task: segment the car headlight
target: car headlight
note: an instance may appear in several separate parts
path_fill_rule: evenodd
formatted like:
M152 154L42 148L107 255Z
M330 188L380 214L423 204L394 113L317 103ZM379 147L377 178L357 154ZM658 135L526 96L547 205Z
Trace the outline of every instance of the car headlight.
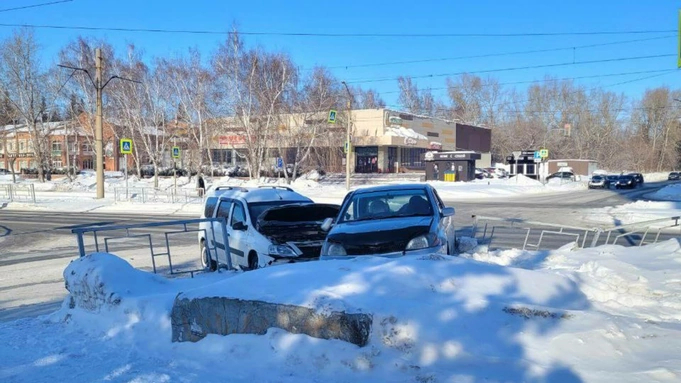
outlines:
M343 256L347 255L347 253L343 246L341 244L333 243L329 243L324 254L330 256Z
M410 250L414 250L427 248L437 246L441 244L440 240L434 233L429 233L424 235L418 236L409 241L407 245L405 250L409 251Z
M294 250L287 246L283 245L270 245L269 248L269 254L284 257L296 257L300 254L297 254Z

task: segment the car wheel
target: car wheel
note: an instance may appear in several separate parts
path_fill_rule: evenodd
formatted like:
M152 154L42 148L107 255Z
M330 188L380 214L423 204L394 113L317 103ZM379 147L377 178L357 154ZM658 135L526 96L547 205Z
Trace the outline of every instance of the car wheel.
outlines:
M248 270L255 270L259 268L257 252L252 251L249 253L248 262Z
M209 252L205 245L205 241L203 239L200 243L201 259L201 263L204 268L206 268L211 271L216 271L217 269L217 262L210 257Z

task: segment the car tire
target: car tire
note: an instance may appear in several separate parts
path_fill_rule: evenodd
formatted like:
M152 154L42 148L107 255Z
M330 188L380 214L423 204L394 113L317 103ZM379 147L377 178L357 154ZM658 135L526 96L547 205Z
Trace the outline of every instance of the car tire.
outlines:
M210 260L209 258L209 254L208 250L205 245L205 240L200 241L200 251L201 263L203 267L211 271L216 271L217 269L217 262L211 258Z
M248 259L248 269L249 271L258 269L259 268L258 257L257 253L253 251L252 250L249 254Z

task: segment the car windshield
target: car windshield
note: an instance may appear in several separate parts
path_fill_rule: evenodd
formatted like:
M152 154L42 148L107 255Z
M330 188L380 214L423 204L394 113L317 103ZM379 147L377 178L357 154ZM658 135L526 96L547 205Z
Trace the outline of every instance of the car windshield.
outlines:
M290 204L305 203L309 203L309 201L294 201L278 200L278 201L251 203L249 205L249 213L251 218L251 222L256 222L259 216L264 212L269 209L273 207L281 206Z
M620 180L624 181L628 181L633 180L633 177L631 176L622 176L621 175Z
M603 179L603 177L599 176L593 176L592 179L592 181L602 181Z
M355 194L352 198L346 205L341 217L340 222L382 219L411 216L429 216L433 214L432 205L426 191L422 189L415 189L411 190L396 190L375 192L359 193Z

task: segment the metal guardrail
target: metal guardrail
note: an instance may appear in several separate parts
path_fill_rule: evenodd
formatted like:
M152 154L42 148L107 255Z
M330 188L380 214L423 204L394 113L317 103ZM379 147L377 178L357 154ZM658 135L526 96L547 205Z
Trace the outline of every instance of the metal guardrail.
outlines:
M138 187L130 187L126 189L125 187L116 187L114 190L114 198L116 202L122 201L147 203L148 202L173 203L181 202L184 203L203 203L205 194L203 189L177 189L173 188L164 190L154 188Z
M526 231L523 247L523 251L528 247L539 248L546 234L561 235L575 238L575 243L581 248L587 247L587 238L592 235L589 247L595 247L603 234L608 233L603 244L616 244L619 239L627 237L632 238L633 234L642 233L638 246L642 246L651 231L657 232L651 243L657 243L663 230L676 227L681 227L681 216L669 217L604 228L597 227L591 228L534 221L512 218L502 218L472 215L475 220L472 236L476 236L480 225L484 222L484 229L482 235L483 240L487 238L487 232L491 225L489 237L491 241L496 227L504 227L517 228ZM537 244L528 243L532 230L541 230ZM611 241L612 234L617 231L621 232ZM576 231L584 234L574 233ZM574 232L565 232L569 230Z
M600 228L591 228L542 222L513 218L501 218L475 215L471 215L475 222L473 229L473 236L476 236L481 221L484 221L484 229L482 239L486 238L489 225L490 222L495 222L499 224L491 226L490 239L493 237L495 228L499 226L518 228L522 230L526 230L526 233L522 249L525 250L528 246L536 248L540 247L545 234L550 234L576 237L575 243L582 248L585 247L589 233L594 233L591 245L592 247L598 240L601 230ZM538 242L535 244L528 243L532 229L540 230L540 236ZM581 245L579 243L580 235L575 233L569 233L564 231L569 230L584 232ZM547 230L544 228L554 228L559 230Z
M663 230L675 227L681 227L679 221L681 220L681 216L675 216L663 218L615 226L602 231L608 233L605 242L607 245L611 236L614 231L618 231L627 230L616 236L611 244L616 244L620 238L629 237L633 234L641 233L643 234L638 245L639 247L643 245L647 236L651 229L658 229L653 243L657 243L660 235Z
M35 189L33 184L0 184L0 199L8 200L12 202L17 201L30 201L35 204L36 202Z
M207 239L209 230L212 237L212 241L206 241L205 245L210 258L215 255L214 259L216 260L218 269L225 264L230 271L233 267L229 247L229 239L225 217L219 218L208 218L147 223L123 225L116 225L94 226L73 228L71 233L76 234L80 258L86 256L84 237L85 233L92 233L96 252L100 252L99 233L106 232L125 230L125 234L123 235L104 237L104 250L109 253L109 244L113 241L134 238L147 238L148 240L152 263L153 272L156 273L157 271L155 258L159 256L167 256L170 272L170 274L181 274L173 271L171 251L169 241L169 235L181 233L203 232ZM173 230L164 232L165 244L165 252L155 253L150 233L138 234L131 234L130 229L140 229L165 226L165 227L179 226L183 228L179 230ZM188 228L187 225L192 224L198 224L203 222L214 223L219 223L224 240L224 244L216 243L215 236L215 230L195 229ZM217 248L221 248L225 262L221 262ZM200 270L192 270L184 273L191 273L193 278L193 273Z

